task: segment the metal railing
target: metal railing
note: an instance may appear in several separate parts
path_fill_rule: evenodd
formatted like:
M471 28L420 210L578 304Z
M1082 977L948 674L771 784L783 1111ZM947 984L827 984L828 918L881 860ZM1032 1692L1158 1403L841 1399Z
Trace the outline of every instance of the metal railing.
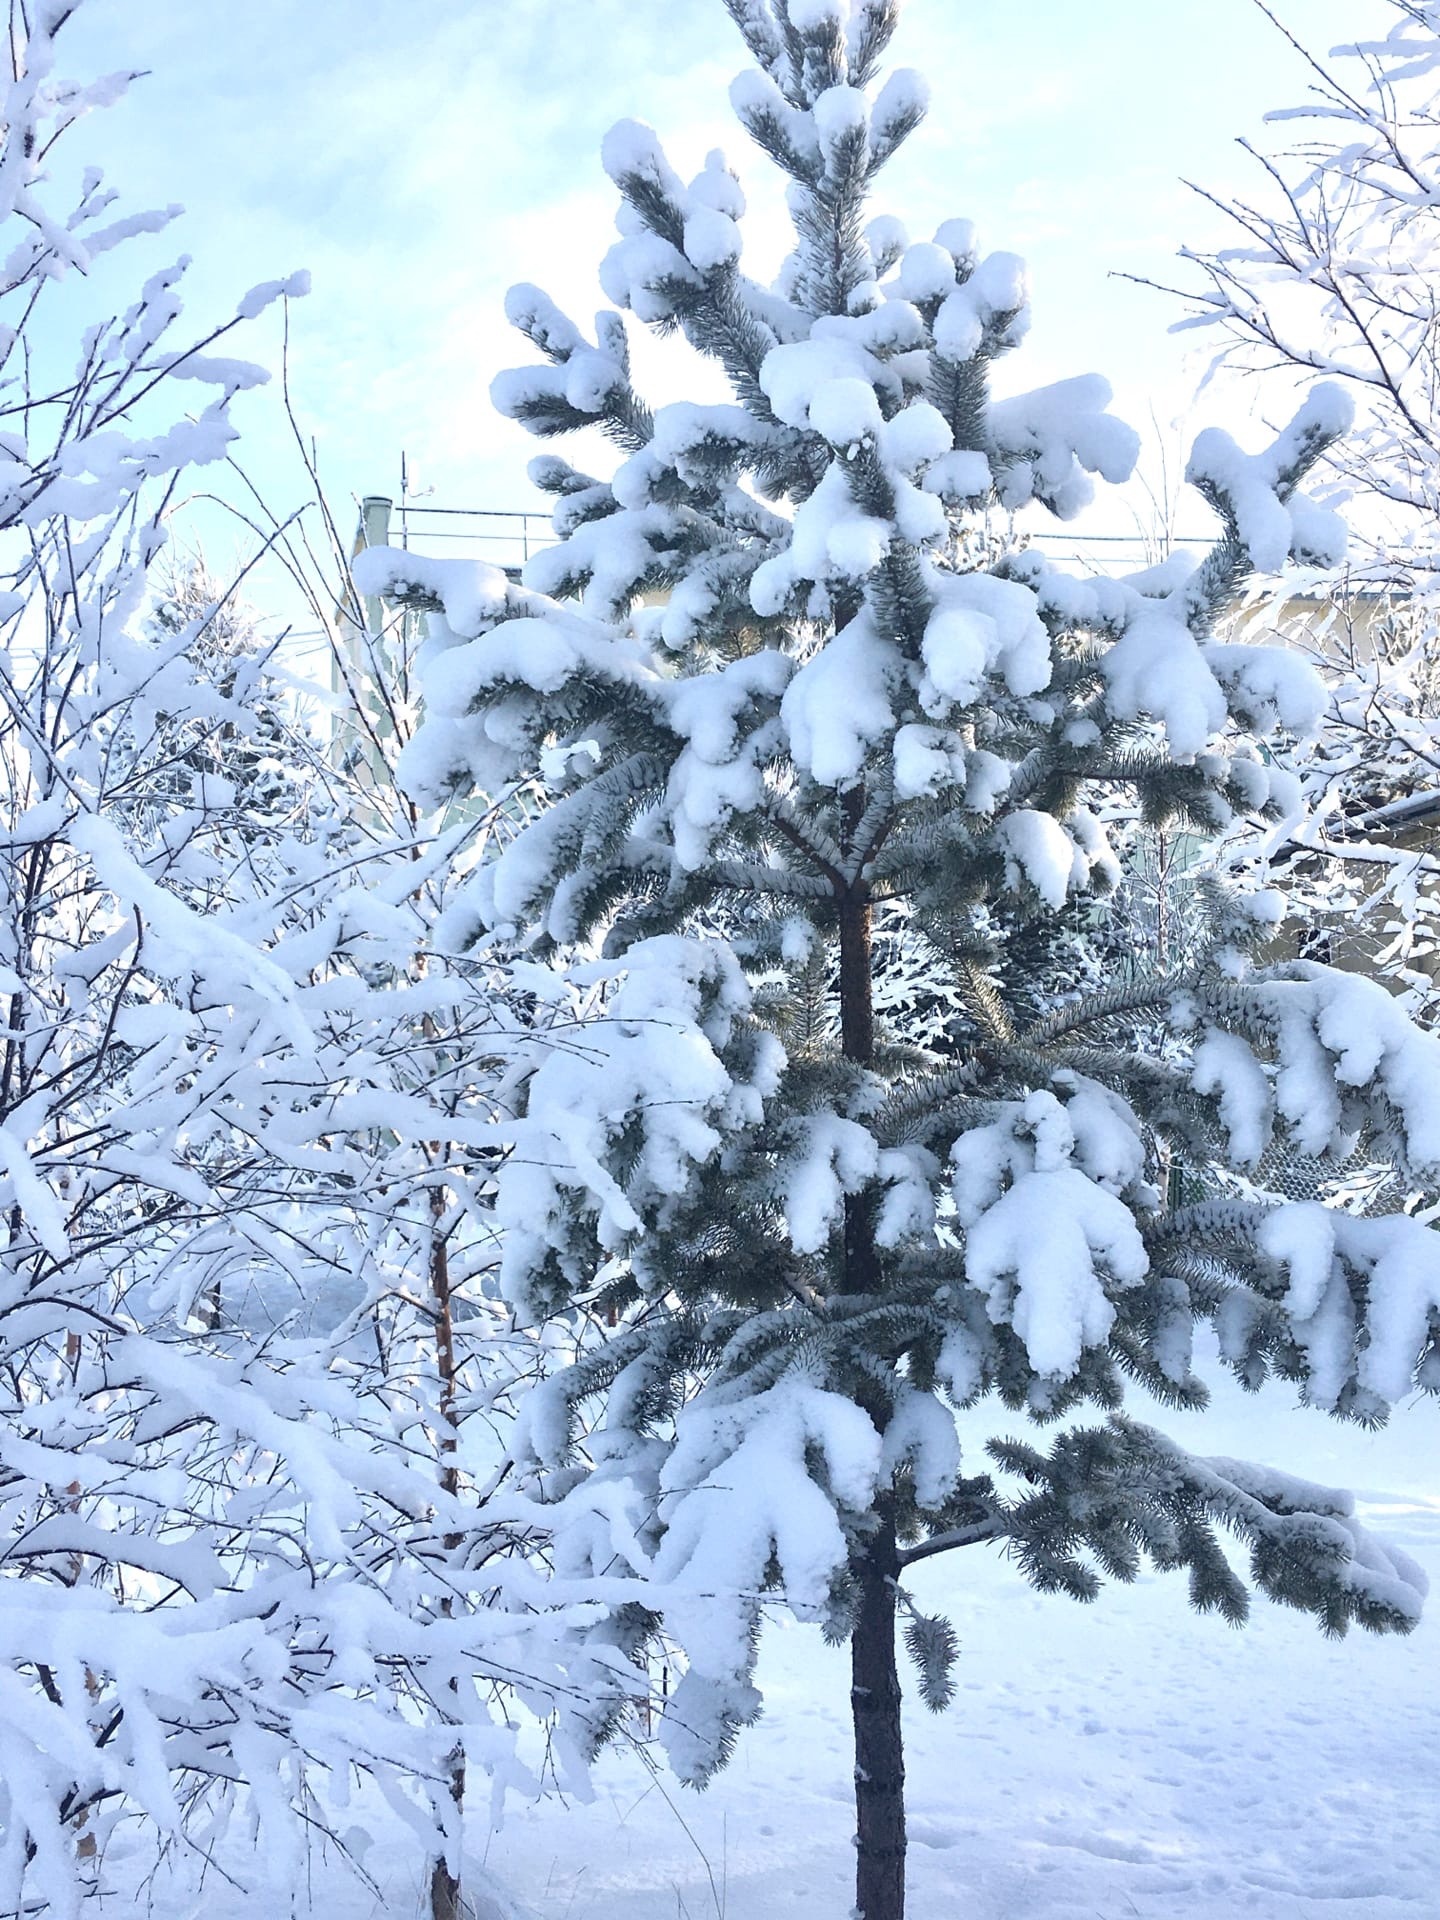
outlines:
M434 541L467 543L478 547L503 548L523 564L537 548L556 543L548 513L525 510L472 509L402 503L395 515L399 546L420 551ZM513 564L513 560L501 559L496 564ZM432 522L442 520L446 523L437 527ZM477 557L493 558L491 552Z
M424 504L402 496L398 503L387 496L371 495L363 499L356 545L392 545L433 557L462 556L479 558L514 573L538 550L556 542L548 513L521 509L476 509Z
M481 509L426 504L402 497L398 503L387 496L368 496L362 507L361 544L389 544L438 557L465 552L514 572L537 551L557 543L548 513L523 509ZM1158 556L1156 540L1142 533L1071 533L1061 528L1030 531L1029 538L1056 558L1075 561L1095 571L1132 571L1153 563ZM1213 543L1214 534L1199 533L1174 537L1173 545L1203 548Z

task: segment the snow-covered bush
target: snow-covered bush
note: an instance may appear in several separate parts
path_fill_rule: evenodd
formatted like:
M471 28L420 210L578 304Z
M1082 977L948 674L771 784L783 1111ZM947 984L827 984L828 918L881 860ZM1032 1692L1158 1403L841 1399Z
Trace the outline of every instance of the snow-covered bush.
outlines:
M517 1777L511 1703L519 1690L541 1713L594 1662L536 1587L532 1538L488 1503L504 1452L494 1430L512 1380L536 1361L484 1292L493 1254L491 1102L519 1021L493 966L422 958L444 879L489 826L481 813L441 830L370 781L363 796L298 724L231 598L192 577L155 581L177 483L231 447L230 398L266 376L208 349L300 279L256 290L207 340L181 334L177 269L152 275L127 311L69 343L49 318L53 283L165 216L117 217L97 175L87 175L79 206L52 214L42 165L57 135L117 90L56 79L55 39L74 8L42 0L14 30L0 172L6 248L0 287L7 422L0 473L0 1005L0 1879L0 1909L74 1913L119 1821L139 1813L170 1839L214 1847L233 1807L259 1824L256 1870L289 1894L310 1834L328 1830L358 1771L373 1778L433 1861L438 1914L455 1905L465 1761Z
M1233 243L1181 256L1196 270L1177 290L1192 312L1179 326L1217 343L1216 360L1243 371L1284 408L1290 391L1322 375L1341 384L1357 404L1356 428L1322 456L1331 494L1350 498L1355 552L1346 579L1302 613L1273 590L1256 595L1250 618L1258 627L1279 617L1311 649L1330 691L1319 754L1305 770L1305 817L1271 838L1278 883L1309 912L1317 945L1340 945L1363 916L1363 951L1432 1021L1440 934L1440 878L1427 831L1440 807L1440 547L1440 366L1434 351L1440 301L1433 261L1440 234L1440 10L1427 0L1388 0L1393 26L1383 38L1337 47L1328 61L1302 49L1305 103L1267 116L1293 143L1257 155L1262 175L1242 199L1218 201L1235 226Z
M1343 382L1359 409L1354 431L1327 453L1326 463L1365 502L1356 517L1356 562L1382 578L1429 576L1440 561L1434 531L1440 500L1440 380L1433 344L1440 304L1433 271L1440 164L1435 134L1440 114L1440 10L1428 0L1385 0L1395 24L1384 38L1336 47L1329 63L1302 52L1306 103L1269 114L1268 123L1303 135L1303 143L1260 157L1269 183L1247 199L1221 203L1238 228L1235 245L1207 252L1184 250L1181 257L1200 270L1201 284L1179 289L1193 313L1180 327L1216 337L1219 357L1240 368Z
M1427 1177L1440 1165L1440 1044L1416 1032L1381 987L1313 965L1259 965L1279 904L1207 887L1199 948L1129 980L1087 981L1087 917L1121 872L1098 817L1113 793L1199 837L1294 808L1297 790L1260 743L1313 725L1322 691L1306 663L1279 647L1227 644L1216 624L1252 571L1336 563L1344 530L1299 484L1351 417L1335 386L1314 388L1284 431L1253 453L1215 429L1196 442L1188 473L1225 526L1216 547L1122 581L1073 578L1032 551L989 553L965 531L987 506L1068 514L1130 471L1137 444L1094 375L998 399L991 383L1028 325L1025 269L955 218L921 241L866 204L880 169L925 109L918 77L877 72L897 19L894 0L729 0L755 62L731 92L742 125L785 175L797 246L771 287L741 271L742 188L718 153L687 183L646 126L622 124L603 147L622 205L601 282L616 305L720 362L734 402L649 409L632 384L624 314L606 311L587 335L532 286L513 291L508 312L544 359L496 381L496 404L541 436L599 426L623 455L609 479L538 459L560 538L513 585L493 569L370 552L360 588L435 609L424 686L428 715L401 773L426 806L538 775L550 801L454 898L446 938L523 936L557 1007L599 993L605 1016L515 1074L514 1152L497 1181L505 1289L523 1314L569 1316L579 1354L527 1397L515 1451L567 1576L603 1581L611 1612L595 1638L636 1657L661 1627L688 1662L659 1730L680 1777L702 1783L761 1705L752 1678L762 1608L782 1603L853 1647L859 1913L892 1920L903 1911L905 1841L896 1628L903 1621L930 1706L947 1700L955 1636L908 1600L904 1568L948 1548L1003 1542L1038 1586L1084 1599L1142 1564L1187 1571L1192 1602L1240 1621L1249 1599L1220 1534L1248 1548L1252 1583L1325 1627L1408 1631L1421 1604L1419 1575L1357 1527L1348 1497L1234 1461L1196 1459L1122 1410L1127 1393L1202 1406L1191 1335L1213 1320L1225 1362L1253 1387L1277 1373L1323 1410L1374 1421L1416 1385L1440 1386L1438 1242L1416 1221L1214 1198L1176 1207L1169 1167L1252 1166L1273 1138L1341 1157L1358 1141ZM1067 1423L1048 1451L998 1430L988 1461L961 1459L955 1412L991 1398L1013 1419ZM916 993L913 944L923 939L934 993Z

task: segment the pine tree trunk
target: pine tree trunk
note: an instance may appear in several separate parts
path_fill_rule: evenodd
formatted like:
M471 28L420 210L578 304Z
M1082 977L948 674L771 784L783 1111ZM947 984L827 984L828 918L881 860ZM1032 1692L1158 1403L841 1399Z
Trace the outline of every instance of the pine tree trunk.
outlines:
M900 1571L893 1525L888 1513L860 1568L860 1605L851 1644L857 1838L856 1910L862 1920L901 1920L904 1913L906 1842L901 1697L896 1657L896 1581Z
M896 1583L900 1569L891 1506L885 1499L878 1505L878 1529L854 1564L861 1597L851 1641L857 1849L856 1910L861 1920L904 1920L906 1847L901 1699L896 1656ZM874 1052L871 911L864 882L856 880L839 900L841 1026L844 1055L859 1064L869 1064ZM844 1226L845 1292L872 1293L880 1285L872 1204L864 1195L846 1201ZM888 1406L880 1394L860 1401L879 1431L888 1423ZM852 834L863 808L863 794L852 797L847 824Z

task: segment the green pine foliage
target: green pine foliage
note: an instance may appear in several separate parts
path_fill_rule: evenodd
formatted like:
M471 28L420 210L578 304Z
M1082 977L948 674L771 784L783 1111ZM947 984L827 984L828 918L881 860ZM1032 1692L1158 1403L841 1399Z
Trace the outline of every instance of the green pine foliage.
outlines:
M703 1782L759 1707L751 1676L761 1604L776 1599L854 1643L858 1688L892 1673L897 1604L930 1706L949 1698L955 1636L903 1595L904 1566L936 1552L1003 1540L1037 1586L1083 1598L1149 1564L1187 1572L1194 1604L1240 1621L1249 1601L1224 1537L1248 1549L1251 1584L1326 1628L1409 1629L1417 1610L1413 1568L1361 1537L1343 1497L1231 1461L1197 1461L1122 1411L1131 1396L1203 1406L1192 1333L1212 1320L1223 1360L1251 1387L1278 1373L1327 1410L1371 1419L1416 1385L1439 1386L1440 1268L1429 1228L1215 1198L1177 1212L1172 1168L1253 1167L1274 1139L1322 1156L1370 1148L1415 1169L1440 1165L1440 1053L1371 982L1254 957L1274 933L1276 901L1197 883L1175 951L1137 951L1108 905L1144 832L1207 838L1295 803L1260 742L1310 723L1318 689L1299 659L1222 639L1223 611L1253 572L1336 559L1344 532L1300 487L1348 413L1321 387L1273 444L1252 455L1211 431L1189 469L1226 530L1211 552L1120 581L1075 579L984 526L1033 508L1066 517L1130 468L1137 444L1092 376L997 402L991 368L1025 336L1025 271L956 219L918 243L870 203L877 176L925 108L916 75L876 76L898 16L890 0L726 0L756 63L731 92L741 124L785 176L796 246L773 287L741 271L741 185L718 154L686 185L647 127L617 127L603 156L623 202L601 282L618 307L721 364L734 401L650 409L637 392L623 315L604 313L589 337L531 286L512 293L509 314L543 359L495 382L499 409L544 437L598 427L622 457L607 480L546 454L531 474L555 499L556 540L513 585L489 570L374 552L360 585L432 609L424 724L401 775L427 805L541 781L547 801L451 909L449 940L523 939L573 1047L538 1051L510 1082L515 1149L499 1179L505 1287L522 1314L561 1317L576 1352L529 1401L515 1448L566 1577L605 1577L626 1659L662 1630L689 1660L660 1732L681 1777ZM896 1914L898 1727L891 1706L856 1727L862 1910ZM1006 1427L1099 1411L1049 1447L998 1437L987 1463L961 1462L954 1412L994 1397Z

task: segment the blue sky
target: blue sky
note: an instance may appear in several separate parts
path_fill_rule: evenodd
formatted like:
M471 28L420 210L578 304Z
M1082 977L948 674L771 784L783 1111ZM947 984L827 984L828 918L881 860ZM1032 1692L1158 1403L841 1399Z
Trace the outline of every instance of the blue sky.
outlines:
M188 209L166 240L147 244L147 265L183 248L195 257L188 307L195 319L227 312L250 283L309 266L316 290L294 313L293 370L296 405L318 442L329 489L348 516L350 495L396 489L402 447L436 500L473 507L535 504L523 467L537 444L491 412L486 391L494 371L528 356L500 313L506 286L534 279L584 318L602 303L594 271L610 240L615 197L598 164L600 136L622 115L650 120L687 176L717 144L738 167L750 200L748 267L770 268L784 249L779 178L730 118L725 87L747 56L717 0L88 0L67 34L69 71L148 68L125 102L69 136L71 159L98 159L129 205L180 200ZM1303 65L1249 0L909 0L892 59L925 70L932 89L931 119L882 177L875 203L924 238L950 214L975 218L987 243L1024 253L1031 265L1036 319L1030 343L1004 365L1015 390L1095 368L1112 378L1122 411L1144 430L1182 414L1203 370L1194 335L1168 335L1176 304L1111 277L1120 271L1170 277L1176 246L1216 237L1216 218L1179 184L1183 174L1222 191L1255 184L1235 137L1264 137L1264 110L1298 101L1308 84ZM1277 11L1316 49L1382 30L1394 16L1381 0L1276 0ZM278 506L298 490L283 460L276 410L263 397L238 403L247 457ZM654 399L705 396L685 348L671 345L645 356L645 383ZM1204 403L1243 416L1258 396L1231 389ZM276 330L262 321L249 351L274 364ZM103 297L103 275L82 296Z

